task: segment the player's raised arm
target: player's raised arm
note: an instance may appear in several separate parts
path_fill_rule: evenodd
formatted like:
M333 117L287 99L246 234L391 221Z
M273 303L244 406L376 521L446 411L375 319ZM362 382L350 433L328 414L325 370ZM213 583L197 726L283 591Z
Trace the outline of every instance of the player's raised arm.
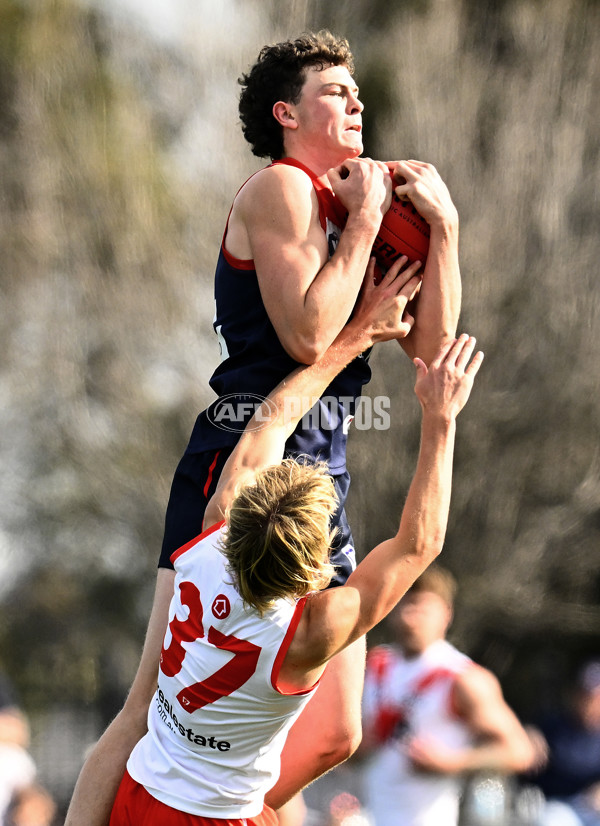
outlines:
M309 601L284 664L285 677L297 681L300 673L308 686L321 673L324 664L339 651L364 634L384 618L416 579L442 550L449 510L456 417L468 399L474 379L484 357L480 351L471 359L476 340L463 334L459 339L445 345L428 368L421 359L416 359L417 376L415 390L422 407L421 445L417 465L402 514L397 535L379 545L366 556L344 586L315 594Z
M429 249L423 275L423 282L415 315L415 324L410 336L399 342L410 358L418 356L428 365L441 346L455 336L460 312L462 288L458 254L459 221L458 214L447 187L435 168L430 164L410 160L396 162L394 174L395 192L400 198L409 200L430 226L430 236Z
M257 409L224 467L215 493L207 507L205 519L205 529L221 519L238 485L249 482L256 471L261 468L281 461L286 441L302 417L312 406L339 372L354 358L376 343L407 335L411 330L413 319L406 311L406 305L418 292L421 280L416 274L418 267L414 264L399 272L402 262L389 272L377 287L373 280L373 262L371 260L355 314L320 360L309 366L298 368L276 387L261 406Z

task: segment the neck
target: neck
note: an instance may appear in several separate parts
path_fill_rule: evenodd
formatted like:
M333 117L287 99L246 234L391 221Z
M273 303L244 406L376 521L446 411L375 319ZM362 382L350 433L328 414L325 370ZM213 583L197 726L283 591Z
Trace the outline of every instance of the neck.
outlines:
M286 158L290 158L302 164L312 172L321 183L330 188L330 184L326 173L331 167L325 165L321 162L315 160L305 154L297 152L286 152L284 156Z
M350 158L341 154L335 156L331 155L327 156L315 149L298 145L294 145L292 141L290 145L284 145L284 157L292 158L298 161L310 169L325 186L331 189L327 174L328 170L341 165Z
M400 646L403 656L407 659L415 659L423 655L429 648L438 643L440 638L433 640L422 646L416 647L408 647L402 644Z

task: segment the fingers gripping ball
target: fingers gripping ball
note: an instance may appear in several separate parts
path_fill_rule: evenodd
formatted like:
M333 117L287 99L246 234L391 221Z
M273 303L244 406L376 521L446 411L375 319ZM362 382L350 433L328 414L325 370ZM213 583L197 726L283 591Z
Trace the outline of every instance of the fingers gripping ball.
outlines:
M411 263L418 260L425 264L429 248L430 227L417 211L410 201L401 201L394 192L390 207L384 216L373 246L373 252L378 266L384 273L401 255L406 255Z

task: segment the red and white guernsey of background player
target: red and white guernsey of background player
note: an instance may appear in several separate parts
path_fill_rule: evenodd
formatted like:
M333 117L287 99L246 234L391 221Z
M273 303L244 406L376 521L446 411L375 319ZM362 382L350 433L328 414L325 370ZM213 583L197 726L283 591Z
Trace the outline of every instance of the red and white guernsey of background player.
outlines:
M425 737L446 748L460 750L473 744L473 735L454 710L452 696L456 676L473 665L472 660L444 639L438 639L418 656L409 659L393 646L381 645L369 652L363 699L363 724L379 746L367 765L364 776L367 805L377 826L437 826L457 823L461 784L460 776L427 773L414 768L404 746L407 739Z
M229 580L224 557L217 549L225 522L218 523L171 556L176 571L175 592L169 611L169 626L162 651L157 691L149 709L148 732L135 747L126 766L130 775L160 801L173 808L212 819L249 818L261 814L264 795L278 778L281 752L287 732L315 691L288 693L278 680L280 667L307 599L278 601L262 618L254 608L247 607Z

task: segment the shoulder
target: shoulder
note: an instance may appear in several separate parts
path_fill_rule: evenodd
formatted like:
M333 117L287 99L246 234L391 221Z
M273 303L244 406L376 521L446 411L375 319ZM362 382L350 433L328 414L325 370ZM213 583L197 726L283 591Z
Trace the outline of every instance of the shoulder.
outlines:
M503 701L502 692L498 678L489 670L471 661L468 665L456 675L453 687L454 702L459 712L466 712L473 707L485 703L491 703Z
M358 605L360 601L357 590L346 585L342 587L328 589L309 594L300 620L290 646L289 652L290 662L295 663L297 667L309 670L324 666L335 654L350 643Z
M254 174L241 188L234 201L234 208L249 214L256 214L257 202L263 209L272 206L279 210L287 204L293 204L296 209L301 208L304 203L308 209L316 198L312 180L309 175L301 169L288 165L281 164L267 167Z
M203 556L208 555L216 560L222 557L219 548L226 529L226 524L223 518L208 527L199 535L182 546L171 555L171 559L177 572L192 565Z
M309 193L314 189L311 177L303 170L298 167L286 164L276 164L264 168L256 173L243 185L238 194L238 198L242 196L247 197L258 193L265 194L285 192L291 190Z
M500 684L497 677L490 671L482 666L471 661L467 666L457 674L456 681L457 685L462 686L467 691L481 691L492 692L500 690Z
M446 640L440 641L436 653L437 659L458 674L470 668L475 665L472 659Z

